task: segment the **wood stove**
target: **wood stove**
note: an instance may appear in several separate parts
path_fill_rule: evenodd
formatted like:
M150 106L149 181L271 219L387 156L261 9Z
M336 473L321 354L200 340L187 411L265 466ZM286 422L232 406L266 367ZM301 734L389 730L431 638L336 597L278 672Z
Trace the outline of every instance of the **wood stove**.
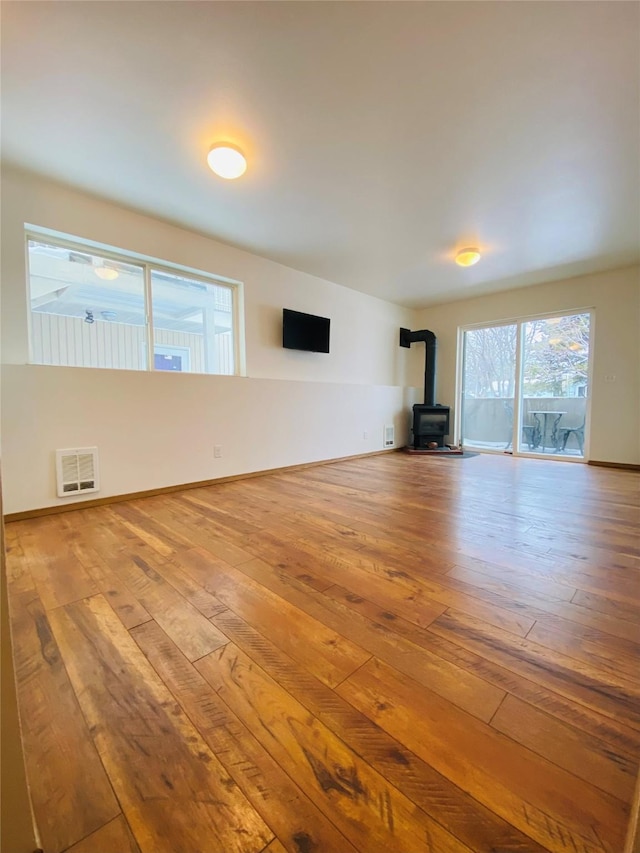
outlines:
M428 448L430 444L436 443L438 447L444 447L445 436L449 434L450 407L438 405L414 404L413 409L413 448L418 449Z
M423 330L411 332L407 329L400 328L400 346L407 347L416 342L425 342L425 352L424 403L413 405L413 449L429 449L429 444L438 448L445 448L445 436L449 435L450 417L450 407L435 403L435 388L437 341L434 333L428 330Z

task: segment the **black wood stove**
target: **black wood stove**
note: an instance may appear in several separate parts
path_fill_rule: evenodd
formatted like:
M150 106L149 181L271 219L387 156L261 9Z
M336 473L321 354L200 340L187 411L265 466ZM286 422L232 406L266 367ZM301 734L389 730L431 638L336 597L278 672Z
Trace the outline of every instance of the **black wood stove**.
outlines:
M445 436L449 435L450 419L450 407L435 403L435 387L437 342L434 333L428 330L423 330L414 332L400 328L400 346L408 347L415 342L425 342L425 360L424 403L413 405L413 449L428 449L431 445L442 449L445 445Z
M413 448L418 449L424 449L435 444L439 447L445 447L445 438L449 433L449 423L450 411L449 407L436 405L432 406L416 403L413 407Z

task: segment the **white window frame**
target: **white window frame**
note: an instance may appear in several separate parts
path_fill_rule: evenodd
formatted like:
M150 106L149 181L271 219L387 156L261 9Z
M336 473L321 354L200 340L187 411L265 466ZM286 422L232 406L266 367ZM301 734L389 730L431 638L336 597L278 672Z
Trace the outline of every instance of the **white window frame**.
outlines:
M140 266L143 270L147 350L146 367L139 372L154 372L154 355L155 351L151 283L151 272L157 272L183 276L206 285L226 286L232 293L232 327L234 347L234 374L201 373L196 375L216 376L223 375L246 376L246 360L244 326L244 287L243 282L146 255L30 224L25 224L24 237L26 276L26 294L28 325L29 363L35 364L33 353L33 335L31 301L31 278L29 260L29 241L44 242L56 247L81 252L90 252L108 260Z

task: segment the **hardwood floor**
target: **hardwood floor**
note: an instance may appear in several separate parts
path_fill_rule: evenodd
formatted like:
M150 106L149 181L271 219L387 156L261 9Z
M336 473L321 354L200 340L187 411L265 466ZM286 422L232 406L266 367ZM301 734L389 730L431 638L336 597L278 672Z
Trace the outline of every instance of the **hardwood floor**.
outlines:
M640 502L637 473L556 462L487 456L459 459L415 458L400 452L8 524L8 578L24 742L35 813L45 853L490 853L621 853L640 756Z

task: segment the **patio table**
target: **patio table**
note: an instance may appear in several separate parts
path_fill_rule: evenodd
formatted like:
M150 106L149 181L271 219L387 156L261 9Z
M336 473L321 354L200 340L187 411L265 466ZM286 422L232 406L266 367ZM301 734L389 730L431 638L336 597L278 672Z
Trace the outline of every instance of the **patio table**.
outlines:
M537 443L542 445L542 452L545 452L547 444L547 437L551 440L549 446L557 450L557 430L559 422L566 411L529 411L535 420L537 425L538 441ZM542 415L543 421L540 420Z

